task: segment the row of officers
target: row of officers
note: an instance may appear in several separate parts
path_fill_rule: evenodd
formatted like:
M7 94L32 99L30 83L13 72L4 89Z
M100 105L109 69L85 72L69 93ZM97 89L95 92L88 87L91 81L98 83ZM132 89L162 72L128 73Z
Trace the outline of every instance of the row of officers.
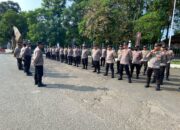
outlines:
M81 63L81 61L83 65L83 69L87 69L88 65L88 57L91 53L92 61L92 67L94 67L94 71L92 71L98 74L100 73L100 66L105 66L105 72L104 76L108 75L109 68L111 71L111 77L114 78L114 63L116 63L117 67L117 72L115 73L119 74L119 76L118 80L122 80L123 78L123 71L125 70L128 80L129 83L133 83L131 79L133 76L134 69L136 69L136 78L139 79L139 77L142 66L144 66L143 75L147 75L147 79L145 87L147 88L150 86L150 82L155 83L156 83L156 90L159 91L160 89L160 85L164 85L163 84L164 77L166 76L166 80L169 80L170 64L171 60L174 58L174 54L172 50L168 49L165 45L166 44L156 43L151 51L146 48L148 47L144 46L143 45L143 49L141 51L140 46L137 46L133 49L132 49L128 47L128 43L124 43L124 44L119 46L119 48L118 52L115 52L111 45L108 45L106 49L104 46L101 50L98 46L99 45L94 45L93 49L90 51L83 43L82 48L82 49L76 46L72 48L72 47L65 48L49 47L45 48L46 57L49 58L63 62L68 63L66 64L72 65L74 62L74 66L78 67ZM165 76L165 71L166 71L166 75ZM151 79L152 76L152 81Z
M32 54L32 52L30 43L29 43L23 42L25 43L18 43L18 44L14 51L14 56L17 60L17 65L19 70L24 70L24 72L25 72L27 76L32 76L32 73L30 72L31 60L33 64L35 69L34 80L35 85L38 85L38 87L42 87L46 86L46 85L42 83L43 71L43 67L44 63L43 54L44 45L43 42L39 42L37 43L37 47L35 49L33 53L33 57Z

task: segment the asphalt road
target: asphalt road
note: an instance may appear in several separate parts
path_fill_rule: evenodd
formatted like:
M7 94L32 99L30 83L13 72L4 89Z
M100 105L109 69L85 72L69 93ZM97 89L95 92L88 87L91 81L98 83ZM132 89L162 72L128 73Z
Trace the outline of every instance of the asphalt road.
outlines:
M178 89L180 86L180 70L176 69L173 69L171 75L171 81L165 83L162 88L162 91L156 92L153 86L147 90L144 86L145 76L138 80L134 79L132 84L128 84L126 80L120 81L116 79L112 79L110 77L104 77L102 74L98 75L91 72L92 70L85 71L85 70L57 62L48 60L45 60L45 75L43 80L48 86L45 88L39 88L33 84L33 77L28 77L21 71L17 70L16 61L11 54L0 54L0 130L180 130L180 92Z

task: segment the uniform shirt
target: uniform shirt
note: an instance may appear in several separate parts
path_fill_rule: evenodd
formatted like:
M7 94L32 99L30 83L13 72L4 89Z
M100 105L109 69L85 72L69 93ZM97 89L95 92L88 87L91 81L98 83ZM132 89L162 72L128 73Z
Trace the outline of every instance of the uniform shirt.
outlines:
M167 53L167 63L170 63L174 57L174 52L172 50L168 50Z
M69 48L68 51L68 56L73 56L73 49Z
M55 48L55 52L58 53L59 52L59 48Z
M42 66L44 63L43 57L43 53L41 49L39 47L35 47L37 48L34 50L33 58L33 62L34 66Z
M148 61L147 54L151 51L147 50L142 50L142 61Z
M106 63L114 63L115 55L115 51L113 50L107 50L106 61Z
M87 49L83 49L82 52L82 56L81 54L82 59L88 58L88 50Z
M73 50L73 57L77 57L78 55L78 50L79 49L75 48Z
M81 49L77 49L77 56L81 56Z
M132 57L132 51L129 49L123 49L122 51L120 63L124 65L129 65L130 63L130 61Z
M100 49L96 49L95 51L95 49L91 52L93 52L92 55L93 61L100 61L101 53Z
M25 49L24 53L24 57L27 56L31 56L32 55L31 52L31 48L27 46Z
M17 47L16 47L14 51L14 55L16 58L20 58L20 56L21 48Z
M132 51L132 63L135 64L141 64L142 54L142 52L140 51Z
M20 58L24 58L25 47L22 47L20 53Z
M167 51L161 51L161 61L160 66L166 66L167 62L168 62L167 55Z
M121 59L122 51L123 50L119 49L117 54L118 56L117 60L120 61Z
M148 63L148 67L158 69L160 68L161 58L161 52L160 51L156 51L152 50L147 56L149 59Z
M60 55L64 55L64 49L62 48L60 48Z
M66 47L64 50L64 55L67 55L68 53L68 51Z
M56 53L55 48L52 48L52 55L55 55Z
M105 58L106 57L106 53L107 53L106 49L102 49L102 56L101 57Z

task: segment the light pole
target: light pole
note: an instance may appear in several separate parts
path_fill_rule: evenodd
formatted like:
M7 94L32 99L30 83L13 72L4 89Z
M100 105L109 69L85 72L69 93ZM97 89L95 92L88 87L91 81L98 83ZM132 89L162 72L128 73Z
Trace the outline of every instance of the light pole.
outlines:
M170 32L169 45L168 43L169 49L171 47L171 43L172 35L172 31L174 22L174 18L176 6L176 0L174 0L174 3L173 12L171 24Z

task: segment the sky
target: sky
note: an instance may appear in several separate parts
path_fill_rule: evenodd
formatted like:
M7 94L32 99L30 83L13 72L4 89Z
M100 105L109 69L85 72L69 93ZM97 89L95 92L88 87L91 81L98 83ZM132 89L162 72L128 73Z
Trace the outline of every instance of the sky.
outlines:
M43 0L10 0L16 2L20 5L22 11L26 11L33 10L37 8L41 7L41 1ZM0 0L0 2L5 1L9 1L7 0Z

